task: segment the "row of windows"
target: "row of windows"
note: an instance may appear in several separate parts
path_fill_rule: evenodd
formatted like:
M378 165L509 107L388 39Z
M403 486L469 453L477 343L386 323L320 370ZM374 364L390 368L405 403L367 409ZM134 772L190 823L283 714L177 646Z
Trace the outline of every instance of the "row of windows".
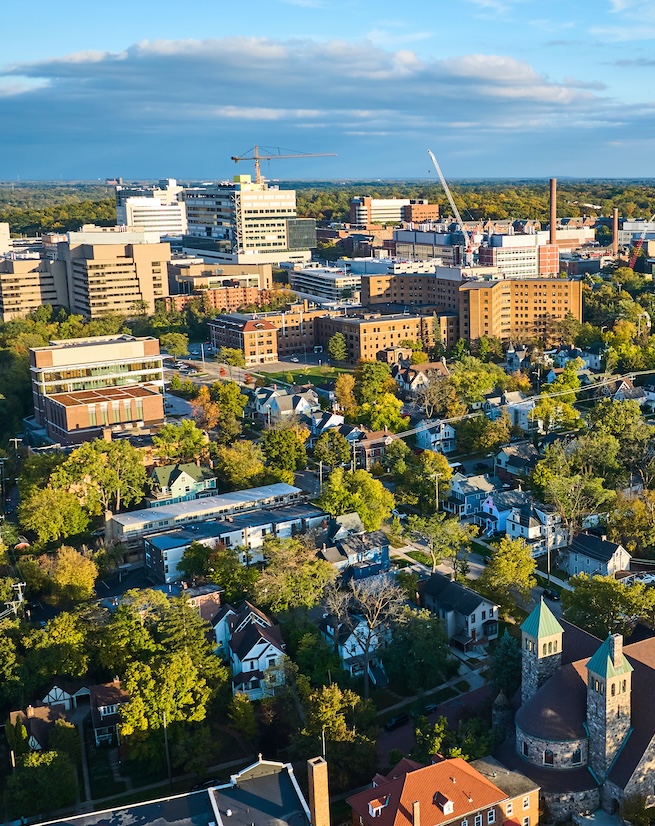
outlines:
M544 750L542 756L544 766L554 766L554 752L549 749ZM580 765L582 762L582 756L581 749L579 748L573 751L571 758L571 765ZM530 756L530 748L528 742L524 740L523 745L523 754L526 758ZM524 801L524 809L525 807L525 799Z

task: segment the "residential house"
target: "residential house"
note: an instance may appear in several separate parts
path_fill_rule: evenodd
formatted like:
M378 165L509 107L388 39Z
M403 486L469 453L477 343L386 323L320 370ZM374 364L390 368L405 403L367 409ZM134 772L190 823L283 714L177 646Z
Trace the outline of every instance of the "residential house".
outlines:
M425 767L404 758L387 776L377 774L369 788L346 799L353 811L352 826L463 826L489 826L506 823L527 826L537 826L539 817L539 785L516 771L509 772L504 766L496 761L493 770L489 764L490 758L470 763L459 757L445 759L437 755L432 764Z
M366 431L355 444L355 451L357 466L369 471L376 462L380 462L384 458L385 450L392 442L398 438L395 434L385 429L380 431Z
M438 420L421 420L416 427L415 437L417 447L423 450L430 450L435 452L446 453L453 452L456 448L455 430L452 424Z
M70 711L78 707L78 705L88 705L90 701L90 689L87 684L77 681L66 680L61 678L57 678L57 682L53 684L46 694L41 699L41 704L66 711Z
M503 484L497 477L486 475L467 476L460 473L455 473L450 482L449 496L441 502L445 511L456 514L461 517L472 516L479 510L482 503L492 491L499 491L503 489Z
M244 693L252 700L259 700L274 693L276 687L284 683L284 673L282 667L285 655L285 648L279 627L262 611L246 601L237 609L226 603L213 620L213 624L217 648L216 653L229 663L231 669L233 693Z
M317 553L318 557L333 564L342 576L346 579L351 578L360 579L386 572L390 569L390 545L387 535L382 531L377 531L352 534L338 540L329 547L325 545Z
M526 502L523 506L512 508L506 519L506 535L512 539L523 538L531 550L532 556L536 558L546 554L550 551L561 549L568 544L568 532L559 514L553 506L530 502Z
M531 442L522 442L503 446L494 458L494 471L497 477L504 482L515 483L520 479L525 479L531 476L540 458L539 452Z
M530 352L527 347L520 345L516 347L510 346L505 353L505 369L507 373L512 373L528 369L531 365Z
M301 422L307 426L310 432L309 441L309 446L312 447L321 435L331 429L337 430L345 424L345 420L342 415L328 411L318 410L306 415L301 416Z
M251 391L248 407L256 419L269 423L279 422L295 416L307 415L321 409L317 393L313 388L285 389L274 387L261 387Z
M370 632L364 618L352 614L348 622L341 622L335 616L325 615L319 624L319 629L324 638L333 646L340 659L342 668L348 672L351 677L363 676L366 665L365 651L368 644L368 675L373 684L380 687L385 686L388 682L381 657L381 650L387 642L387 635L383 632Z
M609 541L606 536L583 532L576 535L564 557L564 566L570 576L580 573L591 575L598 574L603 576L614 575L620 571L625 571L629 569L631 556L627 550L620 544Z
M584 361L586 366L589 366L584 359L584 354L583 350L571 345L562 345L554 355L553 361L555 368L564 368L568 363L577 359Z
M496 639L498 635L498 605L474 591L458 583L452 581L449 577L439 573L433 573L428 579L419 584L419 593L422 606L443 620L449 641L454 645L464 650L478 643Z
M358 512L349 513L330 518L327 527L326 537L322 538L327 542L333 542L343 539L352 535L364 533L365 529Z
M507 518L515 507L519 509L529 502L529 494L519 490L492 491L482 503L480 510L474 515L474 523L482 528L483 533L488 536L506 533Z
M190 463L179 463L154 468L151 476L152 494L146 498L147 506L151 508L204 498L208 496L216 495L216 476L210 468Z
M22 710L10 712L9 721L11 725L22 724L26 729L29 748L33 751L47 751L51 732L57 720L68 720L62 708L45 705L28 705L24 713Z
M590 370L599 371L604 370L606 356L608 347L604 342L598 342L583 349L582 357Z
M118 726L120 722L119 707L129 701L129 694L121 688L120 680L116 678L112 682L90 686L90 693L91 717L96 747L105 744L115 745L119 740Z
M496 421L504 412L508 415L512 426L519 427L522 431L527 432L534 428L531 413L535 406L534 398L528 398L520 391L505 391L501 392L495 392L487 395L481 409L491 421Z
M635 387L630 379L620 379L603 386L598 389L599 395L606 398L608 397L615 401L635 400L642 406L647 403L649 399L647 394L643 387Z
M265 509L227 516L221 520L209 521L148 535L144 539L145 565L159 581L171 583L183 578L179 566L185 551L194 541L212 548L217 542L232 548L238 548L240 563L247 564L263 562L263 544L267 536L287 538L321 525L326 518L325 512L311 504L298 504L270 510Z
M429 384L432 377L448 377L450 373L444 361L439 361L413 365L399 363L392 366L391 373L398 386L399 396L404 399L415 398L422 389Z

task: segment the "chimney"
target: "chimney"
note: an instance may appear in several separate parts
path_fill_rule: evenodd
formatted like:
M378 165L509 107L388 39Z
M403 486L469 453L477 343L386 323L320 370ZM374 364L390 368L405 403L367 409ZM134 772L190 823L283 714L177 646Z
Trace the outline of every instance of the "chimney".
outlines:
M414 801L412 805L412 822L413 826L420 826L420 805L419 801Z
M330 804L328 782L328 763L322 756L307 760L308 776L309 802L311 821L311 826L330 826Z
M613 208L612 229L612 251L614 256L618 256L618 249L619 245L618 240L619 223L619 219L618 208Z
M32 718L35 716L34 713L34 709L32 705L28 705L26 709L26 714L27 718Z
M549 243L554 246L557 242L556 230L557 222L557 178L550 178L550 234Z
M622 649L623 639L622 635L618 634L610 635L609 642L610 655L614 668L620 668L623 662L623 653Z

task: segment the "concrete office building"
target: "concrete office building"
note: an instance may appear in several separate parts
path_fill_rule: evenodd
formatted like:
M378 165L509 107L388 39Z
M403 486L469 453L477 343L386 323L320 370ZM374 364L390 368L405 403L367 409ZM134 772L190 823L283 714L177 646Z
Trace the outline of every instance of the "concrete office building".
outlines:
M361 285L361 276L347 272L346 268L311 266L289 272L289 283L292 290L301 296L319 302L338 302L344 299L353 299L358 302Z
M141 228L148 232L157 233L160 237L167 236L181 236L187 232L186 206L184 202L164 203L159 197L129 197L121 205L117 205L117 225L129 227Z
M240 264L253 263L269 263L277 265L284 262L307 263L311 258L311 249L316 247L316 225L314 220L298 218L296 210L296 194L294 190L284 190L263 183L253 183L249 175L236 175L232 183L224 183L185 190L184 197L187 209L188 233L183 239L183 252L198 255L208 262Z
M36 258L0 258L0 321L7 322L14 318L22 317L45 305L49 305L55 308L68 306L68 293L65 267L62 262L52 261Z
M43 429L51 441L70 445L101 436L104 429L117 431L136 428L148 428L163 423L164 413L162 390L164 383L162 359L158 340L154 338L136 338L126 334L50 342L49 346L30 349L30 371L34 409L35 429Z
M462 247L464 240L461 233L450 233L444 228L437 230L412 230L406 229L393 231L393 239L397 257L406 259L410 261L423 261L435 259L440 259L444 265L456 265L461 263L463 256Z
M393 198L383 199L364 196L353 198L350 203L350 223L359 226L394 224L398 225L402 222L412 222L433 221L439 219L439 206L422 199L405 199Z
M506 278L525 278L557 275L559 271L559 253L557 245L547 243L548 233L536 233L527 235L514 234L491 234L489 241L481 246L478 251L479 265L496 266Z
M154 313L156 300L166 297L169 292L166 266L171 256L169 244L159 242L158 234L130 228L104 228L87 225L81 231L68 233L68 242L58 244L58 259L65 263L68 292L68 309L87 318L95 318L110 314L131 315L142 301L148 313Z

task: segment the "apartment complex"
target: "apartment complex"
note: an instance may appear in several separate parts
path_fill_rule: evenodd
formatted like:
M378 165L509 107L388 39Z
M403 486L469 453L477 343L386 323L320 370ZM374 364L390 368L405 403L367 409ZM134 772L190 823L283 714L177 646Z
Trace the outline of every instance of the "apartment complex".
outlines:
M393 198L383 199L365 196L353 198L350 203L350 223L359 226L398 224L402 222L414 222L433 221L439 219L439 206L422 199L405 199Z
M30 367L35 425L44 429L50 441L71 444L99 437L105 429L117 431L143 427L147 428L164 423L164 411L162 391L164 382L162 361L158 340L154 338L137 338L126 335L52 341L49 346L30 349Z
M284 190L263 183L253 183L249 175L237 175L232 182L194 188L185 190L184 195L187 209L188 233L183 240L183 251L198 255L207 261L238 264L255 263L308 262L311 257L310 250L316 246L316 225L314 219L298 219L296 211L296 194L294 190Z
M338 302L345 298L351 298L358 300L361 287L361 277L338 267L330 267L310 266L289 272L289 283L292 290L302 296L320 302Z
M478 267L444 266L437 264L432 266L426 271L403 271L380 272L363 275L361 281L361 299L364 306L373 307L377 305L432 306L448 311L459 312L459 287L462 282L471 278L501 278L500 270L495 267Z
M68 306L68 297L66 271L62 263L47 261L43 259L27 258L23 259L0 259L0 319L4 322L27 315L43 305L49 305L56 308Z

